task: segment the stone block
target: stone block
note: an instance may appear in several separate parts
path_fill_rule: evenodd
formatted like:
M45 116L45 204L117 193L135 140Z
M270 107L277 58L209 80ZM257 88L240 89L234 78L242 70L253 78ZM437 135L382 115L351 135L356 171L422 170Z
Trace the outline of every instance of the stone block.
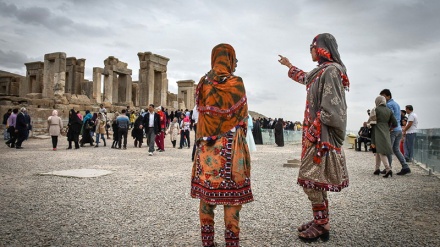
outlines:
M66 105L69 104L69 99L68 101L67 97L59 95L55 95L54 98L54 103L57 104L62 104Z
M49 99L45 98L47 99L31 99L28 101L30 105L35 105L37 109L38 108L53 108L54 104L54 100L53 99Z
M25 97L31 99L42 99L42 93L29 93L28 95L27 93Z
M90 104L90 99L85 95L72 95L69 103L72 104L81 105Z

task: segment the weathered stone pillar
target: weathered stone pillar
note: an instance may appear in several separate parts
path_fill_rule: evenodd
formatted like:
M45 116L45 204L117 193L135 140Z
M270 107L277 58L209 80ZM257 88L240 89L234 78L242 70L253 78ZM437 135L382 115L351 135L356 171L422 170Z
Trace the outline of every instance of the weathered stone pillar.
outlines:
M139 99L139 86L137 81L136 81L132 83L132 101L134 105L135 106L140 106Z
M80 94L82 90L81 85L83 85L84 79L85 63L85 59L77 59L75 69L75 76L73 86L73 92L76 94Z
M118 85L119 81L118 74L115 72L113 72L112 90L112 103L119 103L119 91L118 93L119 88Z
M162 106L166 106L167 105L167 101L168 85L167 73L165 72L163 72L162 75L162 80L161 84L162 86L160 96L161 94L161 104Z
M105 69L104 70L104 100L103 98L104 102L114 103L113 102L113 71L109 71Z
M104 70L101 68L97 67L93 67L93 91L92 95L93 99L95 99L97 103L101 103L102 102L101 87L102 84L101 79L102 74Z
M76 94L74 87L75 79L75 74L76 58L74 57L70 57L66 58L66 74L65 91L66 93L75 94Z
M64 95L65 89L65 83L66 61L66 54L61 52L56 53L45 54L44 68L43 87L42 94L43 98L51 98L55 96L55 95L60 96Z

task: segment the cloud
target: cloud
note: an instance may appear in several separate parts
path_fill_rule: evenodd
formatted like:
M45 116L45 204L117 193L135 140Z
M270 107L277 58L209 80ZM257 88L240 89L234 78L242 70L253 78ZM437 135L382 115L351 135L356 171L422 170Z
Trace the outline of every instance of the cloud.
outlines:
M23 69L23 67L25 67L24 63L30 62L34 60L34 58L30 58L23 53L14 51L6 51L0 50L0 65L5 68L13 69L20 70L18 69Z

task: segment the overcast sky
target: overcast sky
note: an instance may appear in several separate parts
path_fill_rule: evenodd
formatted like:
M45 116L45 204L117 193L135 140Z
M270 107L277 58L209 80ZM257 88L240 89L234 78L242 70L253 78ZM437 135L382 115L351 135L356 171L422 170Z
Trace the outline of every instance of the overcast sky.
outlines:
M342 60L346 66L351 84L350 92L346 94L348 107L348 129L357 130L367 118L366 110L374 106L374 100L382 89L389 88L403 110L405 105L412 104L419 119L419 128L439 128L439 70L436 64L440 54L440 1L425 1L407 0L331 1L243 0L239 1L163 0L116 1L112 0L0 0L0 70L26 75L25 62L44 61L44 53L65 52L67 57L86 58L86 79L92 80L92 67L103 67L103 61L109 56L114 56L126 63L133 72L133 82L138 80L139 61L136 53L147 51L170 58L168 68L169 92L177 93L176 81L192 79L197 82L210 68L210 54L213 47L219 43L229 43L234 47L239 60L236 75L243 77L248 97L249 109L273 118L282 117L286 120L302 121L306 94L305 87L287 78L287 68L278 63L278 53L287 56L294 65L308 72L317 65L310 58L309 45L317 34L327 32L335 35Z

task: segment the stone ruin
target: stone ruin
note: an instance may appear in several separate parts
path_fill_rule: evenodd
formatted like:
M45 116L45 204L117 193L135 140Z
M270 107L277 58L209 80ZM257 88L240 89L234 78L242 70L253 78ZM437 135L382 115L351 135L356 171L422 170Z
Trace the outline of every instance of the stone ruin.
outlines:
M120 111L128 106L132 109L145 109L151 103L157 106L161 105L169 110L184 109L192 109L194 105L194 94L196 85L193 80L187 80L177 81L178 87L178 94L168 92L167 66L169 58L148 52L138 52L138 56L140 65L138 81L132 81L132 71L127 64L112 56L104 60L104 68L93 67L93 81L84 79L85 63L85 58L66 57L66 53L58 52L44 55L44 61L25 63L26 69L26 77L0 70L0 115L5 114L8 109L26 107L32 119L34 135L47 132L47 119L54 109L58 110L60 116L67 126L68 114L71 108L83 113L87 110L97 112L101 103L110 112Z

